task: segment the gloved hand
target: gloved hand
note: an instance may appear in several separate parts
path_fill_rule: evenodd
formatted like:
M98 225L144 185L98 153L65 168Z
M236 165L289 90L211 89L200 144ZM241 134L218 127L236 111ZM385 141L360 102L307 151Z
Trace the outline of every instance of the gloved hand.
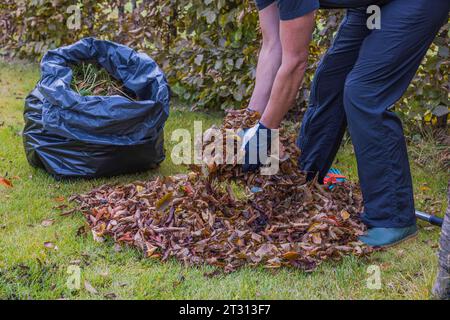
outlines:
M244 130L244 134L243 138L242 149L245 153L243 168L243 172L250 172L258 170L260 167L266 163L271 151L271 142L272 134L271 130L266 127L260 122L252 128Z

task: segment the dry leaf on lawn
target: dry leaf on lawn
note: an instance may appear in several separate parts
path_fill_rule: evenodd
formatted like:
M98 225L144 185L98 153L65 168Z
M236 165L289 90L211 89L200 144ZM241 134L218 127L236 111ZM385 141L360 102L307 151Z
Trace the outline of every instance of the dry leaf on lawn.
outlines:
M53 225L55 221L52 219L45 219L47 220L43 220L41 223L41 226L46 227L52 226Z
M58 247L52 242L44 242L44 247L48 248L46 249L58 250Z
M9 180L5 178L1 177L0 178L0 185L1 185L7 188L12 188L13 186L12 182Z
M91 294L95 295L99 293L98 292L89 282L85 280L84 282L84 286L86 290L87 291Z

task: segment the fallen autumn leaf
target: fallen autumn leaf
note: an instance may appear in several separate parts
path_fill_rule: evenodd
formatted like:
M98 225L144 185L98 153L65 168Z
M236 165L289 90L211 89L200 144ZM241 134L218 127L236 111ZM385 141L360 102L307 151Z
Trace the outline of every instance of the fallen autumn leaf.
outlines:
M0 185L2 185L7 188L12 188L13 186L12 182L9 180L5 178L1 177L0 178Z
M41 223L41 226L46 227L52 226L53 225L55 221L52 219L45 219L47 220L43 220Z
M98 292L89 282L85 280L84 282L84 286L86 290L87 291L91 294L96 295L98 294Z

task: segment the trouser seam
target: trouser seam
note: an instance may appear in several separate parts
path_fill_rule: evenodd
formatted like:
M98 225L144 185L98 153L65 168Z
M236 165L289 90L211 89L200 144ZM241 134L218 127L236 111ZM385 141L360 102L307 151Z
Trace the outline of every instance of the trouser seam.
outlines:
M304 125L304 133L303 138L299 145L300 149L303 151L304 147L309 141L307 130L309 129L310 123L317 113L318 109L317 104L318 106L318 88L317 83L319 83L321 76L321 71L323 70L325 63L329 56L328 53L333 49L338 40L343 36L341 31L343 27L348 21L348 10L340 26L332 45L329 49L325 54L316 72L317 77L315 77L313 82L314 86L314 91L312 92L313 98L309 107L313 109L307 120L307 121ZM301 166L304 165L300 162Z
M388 157L388 175L389 179L388 180L388 186L390 190L392 193L390 197L392 198L393 202L392 203L395 209L395 213L390 213L390 221L393 218L397 217L398 209L397 192L397 188L395 188L393 183L391 182L395 181L392 179L393 175L393 165L391 157ZM384 135L388 137L389 135L387 131L387 129L385 125L382 120L382 126L384 133ZM384 152L385 156L390 154L385 143L384 145L383 143ZM384 113L388 109L385 109Z

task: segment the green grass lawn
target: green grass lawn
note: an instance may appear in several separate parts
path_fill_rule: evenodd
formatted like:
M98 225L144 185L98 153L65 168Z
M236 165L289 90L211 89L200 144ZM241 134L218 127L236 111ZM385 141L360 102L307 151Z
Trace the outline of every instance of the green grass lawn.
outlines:
M370 299L427 299L435 277L437 264L436 254L439 234L439 229L421 224L420 235L417 239L385 252L379 252L368 258L360 259L349 257L338 263L325 263L313 274L291 269L271 270L246 268L232 274L209 278L204 273L214 270L210 267L188 268L175 261L164 263L154 260L145 259L141 253L133 249L115 250L111 242L101 244L93 241L92 236L77 236L77 230L85 223L81 214L71 217L60 217L57 207L62 204L57 198L67 198L73 194L87 191L104 183L120 182L124 183L151 178L156 175L166 175L182 172L185 168L174 166L168 158L158 171L101 180L57 182L42 171L31 168L26 161L20 134L23 126L22 114L24 97L34 86L39 76L38 66L33 64L0 62L0 176L6 176L12 180L14 187L8 189L0 185L0 298L11 299L103 299L108 298L131 299ZM446 188L449 175L432 161L425 169L411 158L416 192L417 208L444 212L445 206ZM172 145L170 141L171 131L176 128L191 128L194 120L203 120L205 127L221 121L221 114L194 113L179 110L172 112L166 128L166 144L169 156ZM338 156L338 167L356 181L356 165L351 146L348 142ZM368 269L373 264L381 269L381 289L374 290L367 287ZM66 284L70 276L68 270L71 265L79 265L81 273L81 288L71 290ZM413 151L426 146L433 157L438 147L428 141L423 141L411 147ZM45 219L54 219L54 224L47 227L41 225ZM51 249L44 246L44 242L52 242L58 249ZM86 280L95 290L84 288Z

